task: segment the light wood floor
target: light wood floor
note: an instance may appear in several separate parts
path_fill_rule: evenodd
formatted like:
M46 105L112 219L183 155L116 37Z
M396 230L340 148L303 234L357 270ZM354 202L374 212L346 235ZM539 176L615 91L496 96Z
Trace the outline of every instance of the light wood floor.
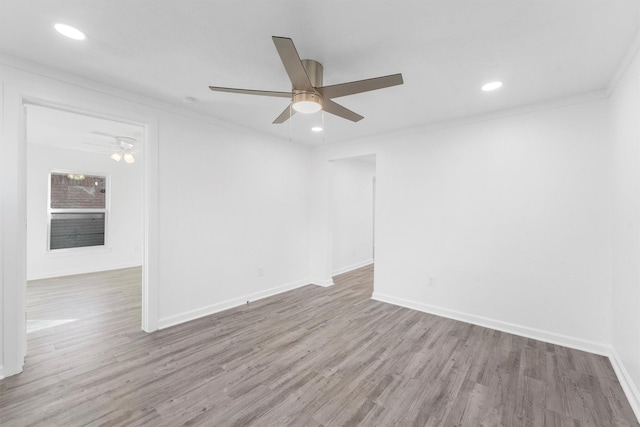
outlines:
M606 358L370 300L372 289L372 267L367 267L336 277L333 288L306 287L151 334L140 332L140 269L132 269L30 282L28 290L30 324L29 351L24 373L0 381L0 426L148 425L153 426L202 425L207 426L335 426L348 425L381 426L639 426Z

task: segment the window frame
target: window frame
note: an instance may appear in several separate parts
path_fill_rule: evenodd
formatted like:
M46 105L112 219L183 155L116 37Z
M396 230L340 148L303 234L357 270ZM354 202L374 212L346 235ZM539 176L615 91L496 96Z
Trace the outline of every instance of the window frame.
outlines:
M52 169L47 175L47 246L46 248L47 252L54 254L72 253L94 251L100 251L109 250L110 211L111 197L111 175L106 173L80 172L78 170L58 169ZM103 213L105 218L104 221L104 245L83 246L67 248L51 249L51 228L52 215L61 213ZM51 205L51 185L52 175L68 175L70 174L103 177L105 181L105 208L52 208Z

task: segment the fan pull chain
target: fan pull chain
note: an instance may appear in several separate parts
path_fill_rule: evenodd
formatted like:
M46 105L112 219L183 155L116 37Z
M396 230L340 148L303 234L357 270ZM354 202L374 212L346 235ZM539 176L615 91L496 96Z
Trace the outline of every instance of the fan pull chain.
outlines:
M290 133L289 138L289 142L292 142L292 108L290 104L289 109L289 129Z

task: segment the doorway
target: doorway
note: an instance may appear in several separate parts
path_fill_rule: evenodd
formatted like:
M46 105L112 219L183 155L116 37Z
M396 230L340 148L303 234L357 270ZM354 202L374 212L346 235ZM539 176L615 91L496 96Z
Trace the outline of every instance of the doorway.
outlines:
M332 276L342 274L374 263L375 251L375 196L376 154L367 155L336 160L332 161L330 191L331 198L330 203L331 208L330 219Z
M84 307L90 306L88 298L103 296L105 288L65 286L85 280L88 273L122 271L131 277L131 269L138 271L137 293L141 295L143 290L142 269L144 262L144 157L145 127L141 125L38 104L25 104L26 148L26 205L27 209L26 276L27 282L26 307L39 307L26 312L39 313L35 318L27 318L24 346L28 353L29 333L42 333L42 329L57 328L64 334L65 325L79 319L51 314L55 312L54 305L76 304L80 299L69 298L71 294L58 292L54 289L75 289L75 295L83 294ZM103 284L107 288L113 281L104 280ZM38 288L37 292L30 292L29 286Z

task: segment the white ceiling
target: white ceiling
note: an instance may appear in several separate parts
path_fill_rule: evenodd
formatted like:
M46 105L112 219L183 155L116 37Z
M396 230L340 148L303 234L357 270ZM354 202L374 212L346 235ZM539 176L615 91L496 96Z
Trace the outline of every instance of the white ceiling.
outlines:
M455 119L605 89L639 28L639 0L454 0L358 1L170 0L116 0L104 1L68 0L0 0L0 51L98 81L114 85L275 136L310 143L352 139L445 120ZM291 86L272 42L271 35L292 37L301 57L323 63L325 85L403 72L405 85L337 99L339 103L366 117L357 124L325 114L325 135L311 134L308 121L322 119L294 116L293 124L273 125L272 120L287 106L287 99L210 92L207 85L286 91ZM88 38L82 42L65 39L52 29L57 21L73 25L85 32ZM479 86L491 80L502 80L505 86L496 92L483 93ZM184 97L196 98L194 104L183 104Z

